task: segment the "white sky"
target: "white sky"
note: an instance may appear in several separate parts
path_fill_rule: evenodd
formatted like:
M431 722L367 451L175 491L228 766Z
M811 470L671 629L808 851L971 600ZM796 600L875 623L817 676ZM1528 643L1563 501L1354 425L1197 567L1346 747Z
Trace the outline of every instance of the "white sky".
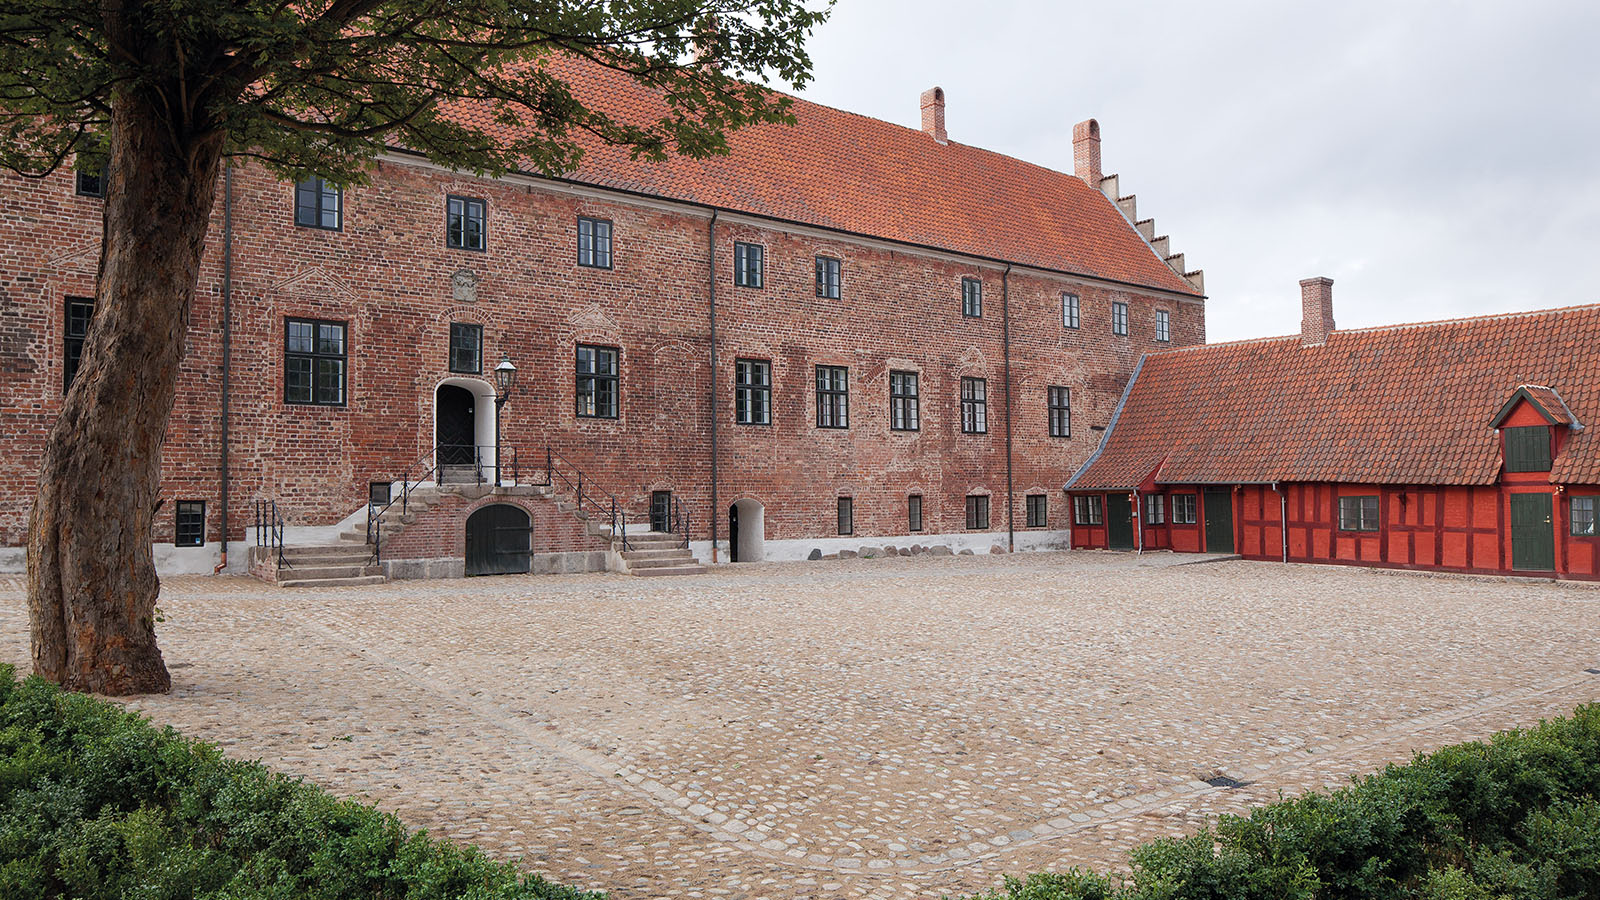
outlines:
M816 78L803 96L818 102L918 128L920 91L936 84L945 88L950 138L1071 172L1071 125L1092 116L1101 123L1105 169L1140 199L1138 208L1207 279L1209 341L1298 332L1300 278L1321 274L1335 279L1335 320L1344 328L1600 302L1600 2L1368 2L1148 0L1142 3L915 0L842 0L811 42Z

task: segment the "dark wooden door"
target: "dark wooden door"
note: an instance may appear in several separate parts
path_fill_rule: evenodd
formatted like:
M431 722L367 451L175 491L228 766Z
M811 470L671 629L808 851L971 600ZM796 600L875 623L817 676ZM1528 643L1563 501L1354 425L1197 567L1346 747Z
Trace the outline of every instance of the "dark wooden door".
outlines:
M728 533L729 537L729 562L739 562L739 516L737 504L729 507Z
M1512 568L1516 570L1549 571L1554 570L1554 537L1551 495L1542 493L1510 495L1512 558Z
M455 385L441 385L436 393L436 443L438 447L438 460L441 465L465 465L475 462L475 397L471 391Z
M671 532L671 491L653 491L651 495L650 510L650 521L652 531L661 532Z
M466 525L466 575L520 574L531 571L532 526L529 515L519 507L503 504L494 504L479 509L468 518Z
M1203 493L1206 551L1212 553L1226 553L1230 554L1234 552L1234 537L1231 492L1228 488L1206 488Z
M1131 500L1127 494L1114 493L1106 495L1105 514L1108 548L1123 550L1133 549L1134 541Z

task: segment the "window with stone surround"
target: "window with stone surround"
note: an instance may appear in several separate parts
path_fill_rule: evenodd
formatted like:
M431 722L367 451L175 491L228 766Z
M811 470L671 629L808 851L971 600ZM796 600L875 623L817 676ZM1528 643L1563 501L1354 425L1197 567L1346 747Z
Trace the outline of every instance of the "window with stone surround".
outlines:
M576 349L576 415L583 418L617 419L619 415L619 401L620 385L619 366L620 348L579 344Z
M346 322L311 319L285 318L285 358L284 397L286 403L300 405L344 406L346 401L347 327Z

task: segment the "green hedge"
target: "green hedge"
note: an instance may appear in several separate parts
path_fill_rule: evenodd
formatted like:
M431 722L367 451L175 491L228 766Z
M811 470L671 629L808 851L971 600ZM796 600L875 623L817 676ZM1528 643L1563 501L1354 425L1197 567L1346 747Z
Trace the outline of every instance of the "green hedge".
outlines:
M262 765L228 760L216 748L155 727L110 703L62 691L39 680L16 681L13 667L0 665L0 898L69 898L87 900L159 900L202 897L223 900L517 900L599 897L520 873L479 853L408 832L395 817L354 802L338 800L306 783L268 772Z
M1570 717L1495 736L1490 742L1451 746L1330 793L1313 793L1257 809L1248 818L1224 816L1215 827L1186 838L1157 840L1130 852L1131 875L1114 877L1078 870L1007 880L1005 890L981 895L986 900L1276 900L1335 898L1342 900L1499 900L1503 898L1600 899L1600 705L1587 705Z

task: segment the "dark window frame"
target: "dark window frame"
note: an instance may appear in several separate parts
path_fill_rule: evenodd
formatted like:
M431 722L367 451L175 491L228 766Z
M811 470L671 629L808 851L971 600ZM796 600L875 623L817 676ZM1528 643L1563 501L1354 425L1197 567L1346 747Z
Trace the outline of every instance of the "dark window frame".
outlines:
M345 407L348 403L350 333L348 321L291 316L284 316L284 361L283 397L286 405L329 407ZM337 401L319 399L319 360L335 361L339 362L339 397ZM292 359L309 361L309 399L294 399L290 394L289 366ZM294 324L311 325L312 351L295 351L290 349L291 330ZM339 354L320 351L323 326L337 326L341 331Z
M743 241L734 241L734 286L760 290L764 287L764 245Z
M177 500L174 506L174 547L203 547L205 543L206 520L205 513L205 500ZM194 521L197 516L198 522Z
M1171 511L1170 522L1174 525L1198 525L1198 495L1194 493L1179 493L1171 495Z
M768 426L772 425L772 389L771 360L741 357L735 359L735 424ZM759 372L764 375L764 381L749 380L745 375ZM759 410L762 415L758 418L751 414ZM758 399L761 405L756 405Z
M452 373L482 375L483 326L478 323L452 322L450 326L448 361L448 370ZM471 347L472 361L470 366L460 362L458 357L463 356L467 348L458 341L458 335L474 334L473 343Z
M914 432L920 431L920 372L908 370L890 370L889 375L891 413L890 420L891 431ZM909 382L909 392L905 389Z
M1047 387L1047 398L1048 418L1047 422L1048 436L1055 438L1071 438L1070 388L1063 386L1053 385Z
M1048 528L1048 494L1027 494L1025 498L1026 528Z
M336 186L330 187L334 203L333 215L334 225L323 224L327 210L325 202L329 195L330 186L322 176L314 176L294 185L294 223L296 227L338 232L342 231L344 210L343 189ZM308 206L302 202L302 196L308 193L313 197L315 202ZM302 211L309 209L314 221L302 221Z
M1155 340L1158 342L1171 342L1170 312L1166 310L1155 310Z
M961 309L963 318L982 318L982 283L981 279L964 276L961 280L961 292L962 296Z
M1074 524L1079 526L1094 527L1103 525L1103 498L1097 494L1074 496Z
M614 243L615 229L613 220L587 216L578 216L576 225L577 243L577 264L582 267L609 270L614 269L615 248ZM585 225L588 225L588 247L585 246Z
M1081 300L1078 294L1065 291L1062 295L1062 324L1065 329L1078 330L1081 324Z
M962 434L987 434L987 386L985 378L963 376L960 380L960 425Z
M1337 530L1346 533L1372 533L1380 530L1381 518L1381 507L1379 495L1340 495L1338 499L1337 509L1338 515Z
M616 346L579 343L575 345L575 415L579 418L607 420L619 420L621 407L620 384L621 348ZM602 385L609 385L610 412L601 410ZM604 354L610 354L611 364L609 372L602 372L599 364ZM591 351L592 367L587 371L582 368L584 350ZM589 397L586 412L584 398Z
M923 507L923 494L909 494L907 498L908 531L914 533L920 532L924 530Z
M1160 494L1153 494L1144 496L1145 520L1145 525L1166 525L1165 504L1165 496Z
M1551 471L1553 464L1551 449L1552 439L1550 426L1537 425L1533 426L1508 426L1503 428L1505 455L1505 470L1509 473L1534 473Z
M816 273L816 294L818 298L835 300L842 299L842 259L819 254L815 257Z
M847 366L817 365L815 369L817 412L817 428L849 429L849 378ZM829 373L825 387L824 372ZM835 375L843 379L835 382Z
M991 526L991 497L987 494L968 494L966 498L966 530L988 530Z
M94 298L67 296L64 303L63 350L63 396L69 390L71 382L81 367L82 357L89 329L93 322L96 306ZM80 317L74 317L75 309L84 309L88 310ZM81 322L81 330L74 327Z
M105 195L105 171L91 172L78 169L74 172L74 192L76 196L104 199Z
M1569 498L1569 532L1572 536L1593 538L1600 535L1600 496L1590 495L1574 495ZM1587 509L1584 515L1587 525L1586 530L1580 530L1580 513L1578 507L1580 500L1586 503Z
M853 496L838 496L836 502L837 534L841 536L853 535Z
M1127 336L1129 332L1129 303L1115 300L1112 304L1112 334L1119 336Z
M485 199L461 195L447 194L445 216L446 248L475 252L487 252L487 242L488 224L487 203ZM479 233L479 246L472 246L467 244L468 229L466 224L473 219L472 209L475 204L479 211L477 218L480 224ZM458 244L454 221L458 216L462 222ZM462 206L459 214L453 211L451 206L457 202Z

